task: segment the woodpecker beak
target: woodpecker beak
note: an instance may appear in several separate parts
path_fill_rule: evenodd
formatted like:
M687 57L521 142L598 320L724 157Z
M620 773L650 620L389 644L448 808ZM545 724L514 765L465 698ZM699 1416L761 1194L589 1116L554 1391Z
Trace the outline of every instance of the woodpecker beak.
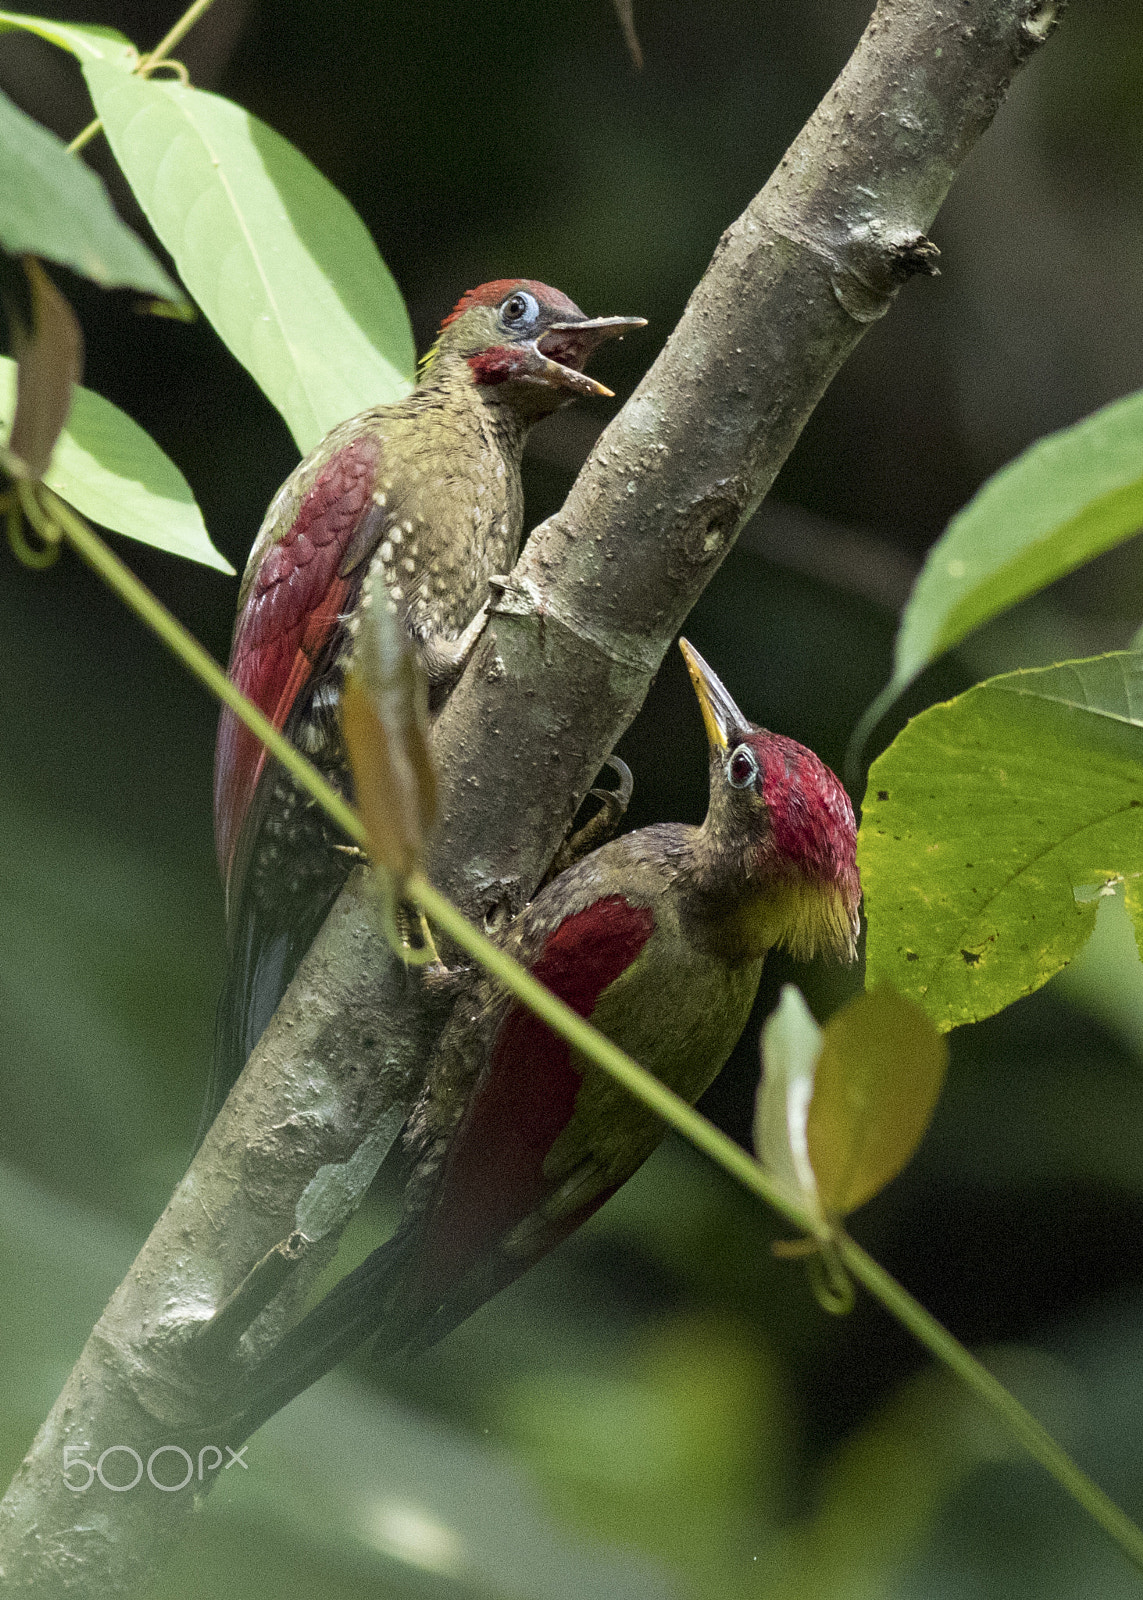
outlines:
M612 398L614 391L573 367L564 364L544 354L539 348L538 343L533 342L528 348L531 359L526 370L528 377L554 388L563 388L578 396Z
M744 735L752 726L738 708L721 681L693 646L684 638L680 638L679 644L699 702L709 743L712 749L726 750L737 736Z
M647 326L647 319L636 317L601 317L550 324L546 334L569 333L580 335L592 335L588 348L589 352L605 339L611 337L621 337L626 330Z
M611 397L614 392L583 373L582 368L598 346L608 338L621 337L626 330L646 326L646 318L606 317L551 324L534 345L537 356L544 363L543 378L553 386L566 388L578 395Z

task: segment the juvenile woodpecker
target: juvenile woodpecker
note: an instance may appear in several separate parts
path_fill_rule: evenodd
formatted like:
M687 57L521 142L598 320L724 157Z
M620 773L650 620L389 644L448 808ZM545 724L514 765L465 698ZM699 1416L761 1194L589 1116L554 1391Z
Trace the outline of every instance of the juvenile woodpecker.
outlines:
M508 573L520 548L524 514L520 467L525 438L533 423L576 397L612 394L580 369L603 340L644 324L642 318L589 318L562 292L528 279L492 281L466 293L445 320L412 393L397 403L374 407L339 425L294 470L274 498L254 544L241 585L229 667L230 679L348 795L350 780L340 733L339 700L365 574L375 567L420 651L438 703L482 629L491 576ZM217 1015L214 1068L202 1130L209 1124L268 1022L353 865L338 831L229 710L222 710L213 781L216 846L226 897L230 963Z

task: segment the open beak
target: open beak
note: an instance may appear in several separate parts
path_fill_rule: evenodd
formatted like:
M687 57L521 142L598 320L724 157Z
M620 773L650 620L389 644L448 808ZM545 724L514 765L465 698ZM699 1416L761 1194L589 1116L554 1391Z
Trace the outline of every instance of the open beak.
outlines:
M738 708L721 681L693 646L684 638L680 638L679 644L699 702L709 743L712 749L726 750L735 738L748 732L751 725Z
M646 326L646 319L635 317L603 317L551 324L535 343L534 348L543 365L542 377L554 386L563 387L578 395L611 397L614 392L583 373L582 368L598 346L607 338L621 337L626 330Z

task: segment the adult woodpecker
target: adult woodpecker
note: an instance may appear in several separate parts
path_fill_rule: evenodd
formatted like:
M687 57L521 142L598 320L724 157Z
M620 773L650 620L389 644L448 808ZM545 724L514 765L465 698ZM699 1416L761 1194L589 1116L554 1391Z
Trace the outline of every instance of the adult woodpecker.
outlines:
M374 407L336 427L296 468L278 492L257 535L242 581L228 675L342 790L348 792L349 775L340 733L339 698L364 577L376 567L415 642L438 700L460 668L483 626L490 577L510 571L523 534L522 451L530 425L577 396L612 394L580 369L601 341L644 323L640 318L589 318L562 292L529 279L492 281L466 293L445 320L412 393L398 403ZM229 710L222 710L213 783L216 847L226 895L230 961L217 1019L214 1069L203 1126L208 1125L260 1036L353 865L340 834Z
M710 800L702 827L661 824L612 840L550 882L500 937L504 947L536 977L677 1092L694 1102L719 1072L747 1023L767 950L783 944L796 956L854 958L860 895L853 810L841 783L810 749L749 723L697 650L680 643L699 699L710 747ZM251 1379L254 1394L238 1421L242 1438L372 1334L381 1354L420 1349L438 1339L582 1223L636 1170L663 1137L664 1124L599 1069L590 1065L481 971L467 973L404 1138L413 1162L399 1229L286 1336Z

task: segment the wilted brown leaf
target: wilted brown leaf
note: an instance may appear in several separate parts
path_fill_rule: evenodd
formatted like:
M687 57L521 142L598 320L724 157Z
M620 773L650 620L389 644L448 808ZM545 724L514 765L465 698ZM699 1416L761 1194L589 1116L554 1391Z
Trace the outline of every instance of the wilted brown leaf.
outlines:
M643 65L643 56L634 21L633 0L614 0L615 9L633 62L637 70L641 70Z
M29 300L21 306L15 296L5 296L13 350L18 365L17 405L7 448L24 463L31 478L42 479L71 407L73 390L82 373L83 335L70 304L35 258L27 255L21 259L29 290Z
M436 813L436 780L428 745L427 683L418 655L400 620L392 610L380 580L368 589L342 700L342 722L353 773L358 807L368 831L373 862L391 875L398 893L401 881L420 866L424 837Z

